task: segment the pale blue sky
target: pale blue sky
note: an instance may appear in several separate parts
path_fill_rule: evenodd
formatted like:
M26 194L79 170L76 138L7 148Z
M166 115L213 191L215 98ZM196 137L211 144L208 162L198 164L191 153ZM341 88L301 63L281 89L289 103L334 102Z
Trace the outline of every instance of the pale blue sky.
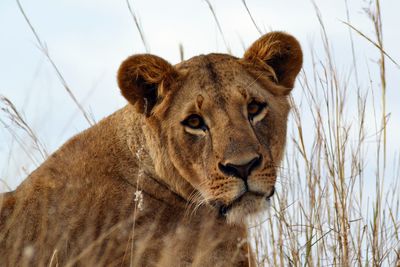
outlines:
M52 57L76 96L86 109L93 113L97 121L126 104L119 94L115 79L115 73L121 61L131 54L145 52L144 48L124 0L57 0L21 1L26 12L41 38L46 43ZM1 0L0 6L0 94L12 100L46 146L49 152L53 151L70 137L88 126L61 85L53 69L38 48L35 39L13 0ZM144 0L135 0L132 4L141 21L151 52L163 57L173 63L179 62L179 44L184 45L185 59L202 53L227 52L205 0L170 0L166 1ZM301 41L305 54L304 71L311 70L310 49L312 43L316 53L323 57L322 46L320 39L320 27L311 1L295 0L246 0L257 23L264 31L283 30L295 35ZM214 0L212 2L233 54L240 57L243 53L243 44L248 47L259 35L245 11L241 0ZM351 56L348 29L340 20L346 20L345 1L321 1L315 1L320 9L331 41L339 71L345 75L351 68ZM12 139L6 129L0 127L0 175L13 189L36 166ZM400 79L399 70L387 60L388 96L387 112L391 114L388 129L389 159L393 158L400 148L399 104L400 94ZM394 59L400 60L400 49L399 21L400 0L384 0L382 4L385 48ZM360 81L366 87L369 83L367 63L373 78L377 78L378 68L373 61L378 60L378 51L363 39L354 34L357 59L360 66ZM366 7L365 1L348 0L352 23L368 35L373 37L373 27L361 8ZM373 120L373 114L369 114L367 119ZM4 114L0 112L0 118L4 119ZM379 79L372 82L378 85ZM300 93L295 89L294 96ZM28 139L24 139L28 146Z

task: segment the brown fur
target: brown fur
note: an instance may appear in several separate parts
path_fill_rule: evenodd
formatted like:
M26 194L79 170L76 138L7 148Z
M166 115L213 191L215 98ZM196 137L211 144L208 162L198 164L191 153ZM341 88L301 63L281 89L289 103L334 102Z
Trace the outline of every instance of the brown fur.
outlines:
M245 219L248 215L257 213L267 208L267 197L272 194L278 166L282 158L285 143L287 117L289 110L287 96L301 67L302 57L300 46L294 38L284 33L276 32L263 36L248 49L242 59L222 54L201 55L173 66L161 58L150 55L135 55L123 62L118 73L118 82L122 93L130 104L70 140L52 155L13 192L3 194L0 213L0 266L47 265L120 266L124 265L147 266L255 266L255 260L249 249ZM259 159L258 164L245 181L226 172L219 166L243 165L255 157ZM268 104L258 122L248 121L247 106L254 99ZM194 130L180 123L193 113L202 115L208 130Z

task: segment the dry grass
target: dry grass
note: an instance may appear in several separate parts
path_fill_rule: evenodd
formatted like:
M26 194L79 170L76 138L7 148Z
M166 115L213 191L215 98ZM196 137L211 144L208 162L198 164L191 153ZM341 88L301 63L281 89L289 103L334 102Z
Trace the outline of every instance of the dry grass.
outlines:
M364 87L359 83L356 63L353 59L353 72L350 77L345 77L338 72L334 62L331 43L318 7L314 4L317 17L321 27L321 36L325 51L324 59L319 59L311 49L314 69L302 73L299 83L304 101L300 103L293 99L293 121L291 137L287 149L287 156L281 172L281 187L274 203L270 219L253 231L260 264L267 266L324 266L328 265L341 266L395 266L398 262L398 256L400 244L399 184L398 161L388 162L386 134L388 118L386 111L386 83L385 62L386 56L396 65L398 64L383 50L381 15L378 1L366 11L374 26L377 42L367 39L378 48L380 77L380 86ZM376 177L371 177L371 169L367 165L367 148L376 152L374 166L371 168ZM366 179L375 181L375 191L372 197L364 194L366 187ZM369 114L374 114L376 128L374 132L367 132L366 124ZM381 108L369 105L377 95L381 95ZM347 20L347 25L359 35L366 37ZM389 175L387 169L390 163L396 170Z
M267 219L250 226L253 248L256 252L259 266L400 266L400 260L400 184L400 160L387 154L387 129L388 118L386 103L386 59L398 67L397 63L384 49L382 20L379 0L365 10L371 21L375 36L369 37L352 25L348 11L346 24L349 29L353 57L348 63L352 69L352 73L344 75L337 70L333 53L331 48L335 45L330 39L317 5L314 4L321 31L321 37L325 53L322 57L315 54L313 48L309 48L312 55L312 69L303 71L297 85L297 90L302 90L301 99L292 99L293 107L286 157L281 169L277 193ZM42 158L32 160L37 163L48 155L44 146L8 98L2 97L3 112L0 121L10 132L23 149L28 150L32 148L14 132L15 127L23 129ZM354 50L354 34L360 36L377 48L378 62L379 77L369 77L370 80L380 80L379 84L360 84L358 70ZM48 54L46 48L25 16L43 51L54 67L65 88L89 123L94 122L79 104ZM210 1L205 0L223 38L227 52L230 48L224 36L222 28ZM128 6L146 49L149 49L139 22L128 1ZM244 0L244 12L248 13L257 31L261 32ZM375 191L372 196L365 193L368 189L366 184L375 184ZM369 120L375 121L375 130L371 131L366 125ZM381 106L376 107L374 98L381 98ZM373 159L368 158L367 151L375 151ZM183 59L183 46L179 47ZM27 155L34 155L28 151Z

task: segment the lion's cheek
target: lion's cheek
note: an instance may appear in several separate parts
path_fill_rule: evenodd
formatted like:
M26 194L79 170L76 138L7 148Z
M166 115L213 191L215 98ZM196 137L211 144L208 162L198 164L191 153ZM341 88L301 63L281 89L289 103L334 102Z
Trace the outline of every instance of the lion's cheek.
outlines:
M287 116L284 116L275 112L270 112L267 118L262 121L256 128L256 134L263 148L263 155L267 159L275 163L275 164L279 164L282 158L285 145L286 135L286 126Z
M187 181L193 186L197 188L201 184L202 178L204 174L203 165L201 164L201 160L199 160L199 153L195 151L198 149L195 145L191 145L194 144L183 137L179 137L177 138L168 138L168 152L170 160L172 164L182 177Z

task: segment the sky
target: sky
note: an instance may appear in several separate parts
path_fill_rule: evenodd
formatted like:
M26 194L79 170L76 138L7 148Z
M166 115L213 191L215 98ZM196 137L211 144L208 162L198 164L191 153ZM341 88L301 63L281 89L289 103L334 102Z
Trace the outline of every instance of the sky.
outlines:
M55 0L20 1L31 23L46 46L51 57L79 102L98 121L126 104L119 92L115 76L120 63L129 55L146 52L125 0ZM63 87L53 68L40 49L36 39L21 13L15 0L0 0L0 95L10 98L50 154L73 135L89 126ZM136 0L130 2L141 23L151 53L158 55L175 64L180 61L179 45L183 46L185 59L200 54L215 52L227 53L227 49L206 2L202 0L170 0L166 1ZM301 42L304 52L304 68L306 72L312 69L311 51L323 57L323 45L321 41L321 30L312 1L301 0L247 0L247 4L257 24L263 31L280 30L293 34ZM42 160L39 153L29 157L19 143L26 147L33 146L24 133L17 130L18 141L10 135L10 129L0 125L0 179L6 182L7 186L0 184L0 190L14 189ZM260 36L245 10L242 0L215 0L211 1L232 54L239 57L243 55L244 49ZM345 1L316 1L324 21L339 72L345 74L351 70L351 52L348 26L343 23L346 19ZM388 126L388 160L394 159L400 148L399 104L400 94L400 70L387 60L387 112L391 114ZM386 0L381 3L385 49L394 59L400 62L400 37L398 33L400 0ZM369 76L378 77L379 68L375 62L379 57L378 51L363 38L354 34L355 51L360 71L360 82L365 86L371 83L378 84L379 80L370 81ZM372 24L363 10L368 5L368 1L348 0L351 23L369 36L374 36ZM6 115L0 111L0 120L7 121ZM299 96L300 89L293 91L294 99ZM372 120L373 114L368 114L366 118Z

